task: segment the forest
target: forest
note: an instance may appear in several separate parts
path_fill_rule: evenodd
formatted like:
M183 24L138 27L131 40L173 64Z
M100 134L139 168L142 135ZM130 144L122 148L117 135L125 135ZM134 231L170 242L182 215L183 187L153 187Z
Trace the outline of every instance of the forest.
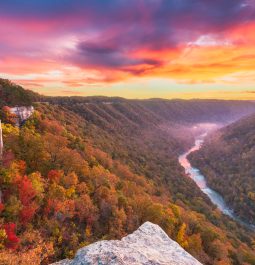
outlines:
M255 224L255 165L255 115L253 114L229 125L230 126L225 127L208 137L202 149L190 156L192 163L200 169L207 177L209 185L219 192L240 218L247 221L248 223Z
M0 78L0 108L4 107L4 106L8 105L13 107L17 105L28 106L32 104L32 102L38 101L43 99L44 97L30 90L26 90L22 87L14 83L7 79L4 79Z
M193 114L188 117L189 109L184 102L162 102L158 100L139 102L117 99L115 103L108 98L85 99L77 98L48 98L40 97L18 87L22 96L16 102L16 97L12 97L12 91L16 94L15 84L1 82L3 92L2 106L7 106L33 104L36 110L33 115L20 127L14 126L12 117L6 108L2 108L0 115L3 125L4 154L0 168L1 203L0 208L0 264L46 264L66 258L72 258L77 249L102 239L118 239L132 232L147 220L160 225L168 235L204 264L212 265L239 264L255 264L254 235L220 212L185 173L183 168L178 164L178 154L190 146L196 134L191 129L194 122L205 122L205 116L201 110L212 109L213 103L197 103L187 102L188 106L193 105ZM236 118L241 113L252 112L253 104L216 102L215 104L228 112L224 118ZM217 107L210 120L215 120L220 115ZM173 109L175 104L179 105L174 115L169 112L169 105ZM23 103L24 98L29 99ZM161 108L155 107L162 104Z

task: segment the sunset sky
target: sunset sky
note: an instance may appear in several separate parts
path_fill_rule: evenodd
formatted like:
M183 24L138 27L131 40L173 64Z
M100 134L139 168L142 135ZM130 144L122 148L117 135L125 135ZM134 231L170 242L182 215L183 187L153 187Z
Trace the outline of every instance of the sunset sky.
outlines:
M79 96L96 95L119 96L130 98L149 98L153 97L172 98L200 98L255 99L255 0L0 0L0 77L9 79L37 92L48 95Z

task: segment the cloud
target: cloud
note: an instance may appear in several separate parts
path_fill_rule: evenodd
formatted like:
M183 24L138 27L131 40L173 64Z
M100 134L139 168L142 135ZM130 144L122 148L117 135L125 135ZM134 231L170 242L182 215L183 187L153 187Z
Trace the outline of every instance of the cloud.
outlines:
M162 65L162 61L158 59L149 58L138 58L131 55L133 49L136 49L131 45L129 46L127 45L120 47L117 40L105 41L103 44L102 40L97 40L93 42L82 42L78 43L75 51L73 51L67 59L73 63L81 67L96 68L103 69L105 68L110 69L121 70L125 72L132 72L136 70L131 67L143 66L147 66L154 67ZM138 69L140 70L136 72L142 71L142 69Z
M251 94L249 93L254 94L255 94L255 90L253 91L243 91L243 93L247 94Z
M84 93L80 91L68 90L61 90L61 93L68 96L69 95L73 95L71 96L76 95L83 95Z
M249 56L254 53L255 5L253 0L114 0L102 1L98 0L9 0L0 2L0 71L10 75L19 76L37 76L41 83L53 81L50 75L42 80L41 76L52 71L61 70L63 74L62 78L64 83L68 88L83 84L119 82L133 77L153 76L173 79L180 83L190 79L192 83L205 82L213 82L218 78L236 71L241 67L246 71L250 71L254 64L254 57ZM76 78L79 70L79 80Z

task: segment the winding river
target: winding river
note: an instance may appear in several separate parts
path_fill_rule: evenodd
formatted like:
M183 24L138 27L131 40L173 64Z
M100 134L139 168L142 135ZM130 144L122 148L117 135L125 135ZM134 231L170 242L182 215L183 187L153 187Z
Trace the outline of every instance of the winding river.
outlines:
M196 183L201 190L203 192L208 196L213 203L217 206L219 210L233 219L251 230L255 231L255 225L249 224L241 220L234 213L232 209L228 207L223 198L220 194L208 187L205 177L201 173L197 168L192 167L187 157L189 154L200 149L204 141L205 136L206 137L207 133L205 133L197 137L197 138L193 147L191 148L185 153L179 156L179 163L184 167L186 174L188 174Z

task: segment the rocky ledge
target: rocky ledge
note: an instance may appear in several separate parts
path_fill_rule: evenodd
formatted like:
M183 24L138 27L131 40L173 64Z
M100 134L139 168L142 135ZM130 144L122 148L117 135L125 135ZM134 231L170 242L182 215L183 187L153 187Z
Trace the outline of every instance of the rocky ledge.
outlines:
M100 241L80 249L73 260L63 260L53 264L56 265L202 265L197 260L188 253L177 243L169 238L165 232L157 225L147 222L146 222L133 233L125 237L120 240Z

